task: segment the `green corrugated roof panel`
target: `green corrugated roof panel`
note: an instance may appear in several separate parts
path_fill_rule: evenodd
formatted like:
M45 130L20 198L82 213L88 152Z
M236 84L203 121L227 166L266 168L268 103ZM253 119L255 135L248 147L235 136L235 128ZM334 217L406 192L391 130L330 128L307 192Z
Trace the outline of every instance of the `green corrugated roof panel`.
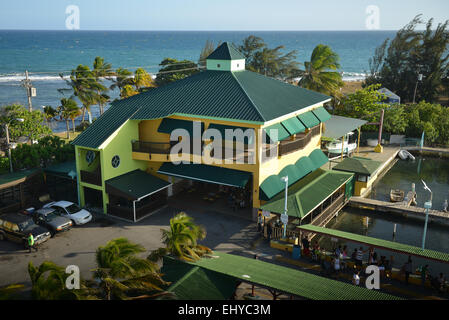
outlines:
M159 126L157 131L163 133L171 134L174 130L178 129L182 129L187 130L188 134L189 132L190 137L194 137L194 122L192 121L168 118L164 118L161 122L160 126ZM198 132L200 139L204 129L204 124L203 122L199 122L199 129L200 127L199 134Z
M141 170L137 169L137 170L132 171L114 178L105 181L107 187L111 187L127 195L128 195L129 199L136 200L142 197L148 196L169 186L171 183L156 177Z
M353 174L340 172L321 170L323 169L318 169L301 180L289 187L287 200L288 206L288 215L297 218L303 218L313 210L350 179L352 178ZM279 194L261 207L263 209L275 213L281 214L284 212L285 200L283 195Z
M290 135L289 133L280 123L276 123L266 128L263 129L266 133L266 134L271 140L273 142L281 141L291 136Z
M314 171L314 167L312 162L309 157L305 156L304 156L298 160L295 164L299 171L301 176L301 178L305 176L311 172Z
M227 130L231 130L233 131L228 133L230 133L234 132L236 130L242 130L243 134L249 129L248 133L252 133L250 135L250 139L245 139L244 143L252 144L254 140L255 136L255 130L252 128L248 128L235 126L231 126L218 124L213 123L209 125L208 129L214 129L219 130L222 136L222 139L227 140L226 131ZM232 139L235 140L235 138Z
M409 245L386 240L356 234L333 229L324 228L308 224L299 227L300 229L313 232L360 243L398 252L413 255L430 259L435 260L440 262L449 263L449 253L435 251L426 249L422 251L422 248Z
M228 72L207 70L169 84L142 93L125 99L114 101L109 109L72 142L73 144L96 149L128 119L137 120L147 120L163 118L175 115L186 115L222 119L229 121L246 122L261 124L307 107L328 101L330 97L249 71Z
M382 164L382 162L372 160L368 158L354 157L350 158L346 158L335 166L334 165L333 170L344 171L367 175L371 175L375 173L379 169Z
M297 116L299 120L303 123L306 128L311 128L316 126L320 124L320 122L318 118L310 111L305 113L304 113Z
M310 159L313 165L313 169L315 170L315 169L319 168L325 164L329 161L328 157L320 150L322 149L315 149L309 156Z
M281 170L278 175L280 177L288 176L288 184L289 186L293 184L302 178L301 173L298 168L294 165L288 165Z
M165 290L175 294L175 299L180 300L227 300L232 297L238 281L233 277L189 264L184 263L171 257L163 257L163 266L161 270L165 281L171 282L171 285Z
M56 164L47 167L43 169L44 172L56 175L71 177L72 179L76 177L77 175L76 165L76 161L68 161Z
M269 288L285 293L290 294L308 299L319 300L400 300L400 298L374 290L370 290L360 286L355 286L351 284L323 277L302 271L255 259L214 251L212 258L203 258L191 264L209 270L236 278L242 281Z
M291 118L281 122L282 124L287 130L290 134L291 135L293 135L299 133L304 132L306 128L304 126L299 120L297 117L292 117L294 118Z
M325 122L331 119L331 116L327 110L323 107L319 107L319 108L312 110L312 111L316 117L321 121L319 122Z
M176 165L168 162L162 165L158 171L158 173L177 177L206 182L220 184L242 188L245 187L251 177L251 173L243 171L201 164L180 164Z
M233 44L226 42L222 44L205 59L212 60L238 60L245 59L245 57Z
M23 179L33 175L37 173L41 169L27 169L29 170L14 171L16 172L0 175L0 187L7 184L8 183Z

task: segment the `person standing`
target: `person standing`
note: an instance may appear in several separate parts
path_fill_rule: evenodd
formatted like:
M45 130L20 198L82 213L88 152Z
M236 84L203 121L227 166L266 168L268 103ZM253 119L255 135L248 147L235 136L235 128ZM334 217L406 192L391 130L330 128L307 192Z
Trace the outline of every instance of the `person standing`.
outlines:
M352 281L354 285L359 286L360 280L359 272L356 268L356 270L354 270L353 278Z
M303 250L303 254L307 256L308 256L310 252L309 249L309 241L307 236L304 236L302 240Z
M271 241L272 229L271 223L268 223L267 228L267 237L269 242Z
M36 246L35 245L34 237L31 232L30 234L29 232L28 241L28 245L29 251L31 254L32 248L36 251L38 251Z
M405 282L407 286L409 283L409 277L412 272L412 260L410 255L407 262L404 266L405 278Z
M364 253L362 245L357 251L356 254L356 265L360 266L361 268L363 265L363 255Z
M258 225L257 229L259 233L260 232L262 231L263 219L262 215L259 211L258 218Z
M424 287L425 283L425 282L427 278L428 270L429 267L427 263L423 268L422 266L421 273L421 282Z

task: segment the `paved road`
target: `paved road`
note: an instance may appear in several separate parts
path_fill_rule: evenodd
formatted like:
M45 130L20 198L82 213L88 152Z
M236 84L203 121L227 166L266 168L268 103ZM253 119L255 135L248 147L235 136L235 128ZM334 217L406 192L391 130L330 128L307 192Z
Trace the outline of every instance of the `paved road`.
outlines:
M83 278L91 278L91 271L95 266L95 250L114 238L125 237L131 241L142 245L149 251L141 256L146 257L149 252L162 246L160 228L168 228L170 219L179 211L167 206L157 213L135 224L99 216L93 221L83 226L78 226L67 232L58 235L41 245L38 252L29 253L17 244L6 241L0 242L0 286L15 283L30 284L26 266L31 260L36 266L46 260L50 260L61 266L74 265L79 266ZM250 256L254 253L251 244L257 236L255 223L247 220L218 213L212 212L206 209L199 211L196 207L195 211L186 210L188 214L194 218L196 223L204 226L207 231L207 237L202 243L215 250L230 252Z

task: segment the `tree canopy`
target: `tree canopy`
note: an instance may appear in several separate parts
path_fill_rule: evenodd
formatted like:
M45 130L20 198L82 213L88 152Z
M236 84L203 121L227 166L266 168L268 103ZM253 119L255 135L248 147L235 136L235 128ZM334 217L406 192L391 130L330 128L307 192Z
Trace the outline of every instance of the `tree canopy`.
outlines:
M198 65L192 61L186 60L179 61L175 59L170 58L166 58L159 64L161 68L157 74L155 79L157 86L162 86L175 81L180 80L191 75L195 74L199 72Z

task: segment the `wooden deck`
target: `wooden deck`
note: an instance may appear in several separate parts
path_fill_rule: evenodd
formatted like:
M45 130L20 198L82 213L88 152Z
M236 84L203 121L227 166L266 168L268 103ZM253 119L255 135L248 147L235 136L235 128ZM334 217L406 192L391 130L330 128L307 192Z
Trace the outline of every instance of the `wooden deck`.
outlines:
M394 202L388 202L360 197L354 197L350 198L349 202L349 206L357 208L372 210L380 212L387 212L399 215L405 217L425 221L425 209L420 207L410 206L410 203L412 199L413 193L409 192L407 196L405 201L393 203ZM449 212L445 212L436 210L429 210L429 222L432 222L449 226Z

